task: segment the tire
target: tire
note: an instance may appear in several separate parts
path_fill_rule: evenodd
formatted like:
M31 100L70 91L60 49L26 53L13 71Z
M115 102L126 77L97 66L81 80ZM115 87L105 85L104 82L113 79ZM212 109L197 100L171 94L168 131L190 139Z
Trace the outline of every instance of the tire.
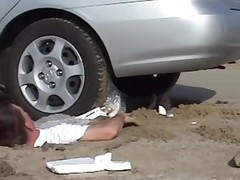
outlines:
M142 96L148 96L154 94L162 94L164 93L173 87L177 81L180 75L180 73L173 73L171 74L160 74L155 77L153 75L141 76L119 78L115 80L115 83L119 90L126 94L126 95L135 97Z
M7 78L5 83L10 94L15 103L21 105L35 119L54 113L63 113L71 115L77 115L87 111L91 108L104 102L109 91L110 81L107 70L106 63L100 48L97 43L89 33L85 29L69 21L61 19L51 19L40 20L26 27L17 37L13 43L7 66Z

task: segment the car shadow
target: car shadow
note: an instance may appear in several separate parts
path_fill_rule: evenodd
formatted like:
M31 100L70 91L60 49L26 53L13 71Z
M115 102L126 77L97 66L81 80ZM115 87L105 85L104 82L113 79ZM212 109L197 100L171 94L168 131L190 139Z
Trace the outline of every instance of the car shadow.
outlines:
M192 104L199 104L215 96L216 95L216 91L209 89L201 87L194 87L177 84L168 92L172 102L172 107L177 107L181 104L187 105Z
M150 94L146 96L136 97L128 96L124 95L123 97L126 109L126 112L130 112L139 108L155 109L160 105L164 106L167 110L173 107L177 107L181 104L185 105L194 104L199 104L211 98L216 95L216 91L209 89L201 87L197 87L187 86L179 84L176 84L171 90L166 93L162 95L156 95Z

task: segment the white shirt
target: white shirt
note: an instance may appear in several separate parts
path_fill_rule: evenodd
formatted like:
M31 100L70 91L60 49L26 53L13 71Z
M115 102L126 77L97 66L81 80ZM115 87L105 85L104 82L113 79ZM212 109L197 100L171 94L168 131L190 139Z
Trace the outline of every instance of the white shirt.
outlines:
M53 127L45 129L39 129L40 131L39 137L37 139L34 144L34 147L40 147L44 145L44 143L55 144L68 144L76 141L82 138L86 131L89 126L90 125L75 125L63 123L63 124Z

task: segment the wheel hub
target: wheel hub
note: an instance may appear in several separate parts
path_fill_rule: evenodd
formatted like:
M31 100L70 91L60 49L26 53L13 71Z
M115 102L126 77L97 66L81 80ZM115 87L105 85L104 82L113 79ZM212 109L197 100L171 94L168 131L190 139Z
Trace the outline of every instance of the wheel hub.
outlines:
M48 66L46 62L46 65L43 65L42 71L38 74L38 78L40 82L41 82L41 81L45 83L45 85L49 86L54 83L56 86L58 83L58 82L62 81L64 77L63 76L63 70L61 69L56 65L51 62L51 66Z

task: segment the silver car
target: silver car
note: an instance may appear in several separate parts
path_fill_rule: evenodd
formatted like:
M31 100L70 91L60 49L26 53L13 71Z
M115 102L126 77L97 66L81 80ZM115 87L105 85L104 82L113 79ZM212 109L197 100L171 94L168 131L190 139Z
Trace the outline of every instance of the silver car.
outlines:
M0 0L0 52L6 52L6 58L1 58L1 73L10 94L16 103L20 104L36 118L50 113L65 113L74 115L82 113L103 102L111 89L112 82L125 93L133 95L141 95L151 93L163 93L175 84L181 72L200 70L214 67L240 58L240 0L50 0Z

